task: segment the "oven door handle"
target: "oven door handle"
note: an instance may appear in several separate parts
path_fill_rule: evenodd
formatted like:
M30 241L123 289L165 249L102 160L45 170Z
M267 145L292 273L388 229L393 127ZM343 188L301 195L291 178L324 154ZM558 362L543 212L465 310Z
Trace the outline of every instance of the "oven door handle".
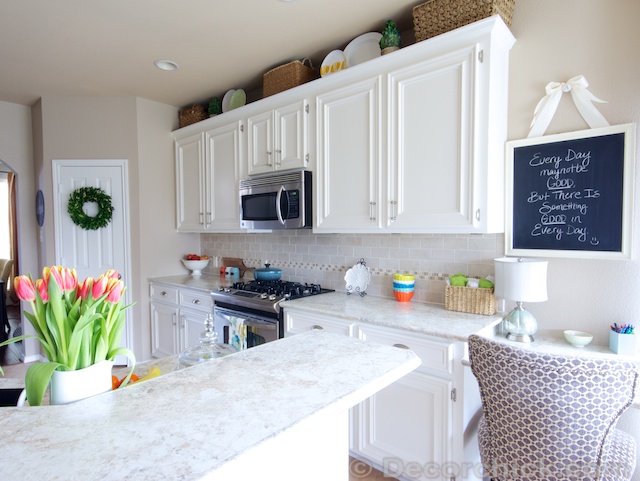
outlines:
M283 186L281 186L276 196L276 212L278 219L279 222L284 226L285 222L282 215L281 206L281 201L282 195L285 190Z
M276 330L276 323L274 322L268 322L262 321L256 322L256 320L254 319L248 319L244 321L245 326L252 327L257 327L266 330Z
M274 319L262 319L239 311L235 311L215 306L214 309L214 318L216 314L225 317L236 317L244 319L244 325L252 327L259 327L269 329L276 329L277 321Z

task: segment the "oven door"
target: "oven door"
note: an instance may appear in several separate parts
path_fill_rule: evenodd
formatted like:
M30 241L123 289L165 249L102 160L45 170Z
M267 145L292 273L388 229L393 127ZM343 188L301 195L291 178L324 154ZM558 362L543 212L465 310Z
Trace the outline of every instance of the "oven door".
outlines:
M218 336L219 341L232 346L239 350L242 350L279 339L279 325L278 320L252 313L244 312L240 309L222 307L218 305L214 305L214 329Z

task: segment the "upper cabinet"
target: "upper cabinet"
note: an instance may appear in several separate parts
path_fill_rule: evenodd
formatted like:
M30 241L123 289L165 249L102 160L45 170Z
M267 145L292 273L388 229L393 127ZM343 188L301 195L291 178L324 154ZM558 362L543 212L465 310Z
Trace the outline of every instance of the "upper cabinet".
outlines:
M219 116L176 131L176 170L178 178L178 230L191 231L227 230L238 216L237 183L244 176L303 167L314 172L314 231L325 233L353 232L426 233L504 233L504 144L506 140L509 52L515 39L501 19L496 15L250 104ZM214 139L219 138L225 154L212 157ZM213 129L223 129L212 138ZM244 138L240 126L247 126ZM230 134L237 128L237 138Z
M307 147L308 127L307 117L309 113L308 102L305 99L249 116L247 121L248 129L248 174L252 175L287 169L307 167L309 159Z
M317 95L317 184L315 230L321 232L468 233L502 232L504 228L504 143L506 139L508 54L515 39L497 16L448 33L339 73L347 85Z
M237 203L241 164L243 125L239 120L192 136L176 139L176 182L177 204L177 229L181 232L239 231L239 211Z

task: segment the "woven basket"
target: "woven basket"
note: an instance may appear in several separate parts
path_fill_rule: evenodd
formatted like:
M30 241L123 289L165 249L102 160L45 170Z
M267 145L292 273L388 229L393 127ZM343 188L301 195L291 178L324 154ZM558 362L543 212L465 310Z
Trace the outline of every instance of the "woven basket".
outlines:
M277 67L267 72L263 76L263 97L267 97L292 88L318 78L318 74L312 65L310 60L306 58L301 61L297 60ZM305 65L305 61L309 63L309 66Z
M185 108L179 111L179 127L181 128L208 118L208 114L207 107L203 105L193 105L193 106Z
M430 0L413 8L414 27L416 43L496 14L499 14L507 26L511 26L515 4L515 0Z
M490 315L496 313L496 299L493 293L493 289L463 287L446 285L445 298L445 309L450 310L475 314Z

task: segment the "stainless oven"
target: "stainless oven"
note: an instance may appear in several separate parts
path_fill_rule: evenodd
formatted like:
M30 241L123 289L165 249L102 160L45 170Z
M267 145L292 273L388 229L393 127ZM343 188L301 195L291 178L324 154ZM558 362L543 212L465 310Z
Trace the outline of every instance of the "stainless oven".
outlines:
M214 329L218 335L218 342L232 345L240 350L252 347L284 337L284 327L282 303L290 299L294 299L326 293L334 290L322 288L319 284L299 283L280 280L264 281L251 280L234 282L231 286L220 287L211 293L214 304Z
M248 312L250 310L236 307L222 303L218 303L214 305L214 329L217 333L219 342L231 345L239 350L242 350L279 339L281 331L278 319L256 311Z

